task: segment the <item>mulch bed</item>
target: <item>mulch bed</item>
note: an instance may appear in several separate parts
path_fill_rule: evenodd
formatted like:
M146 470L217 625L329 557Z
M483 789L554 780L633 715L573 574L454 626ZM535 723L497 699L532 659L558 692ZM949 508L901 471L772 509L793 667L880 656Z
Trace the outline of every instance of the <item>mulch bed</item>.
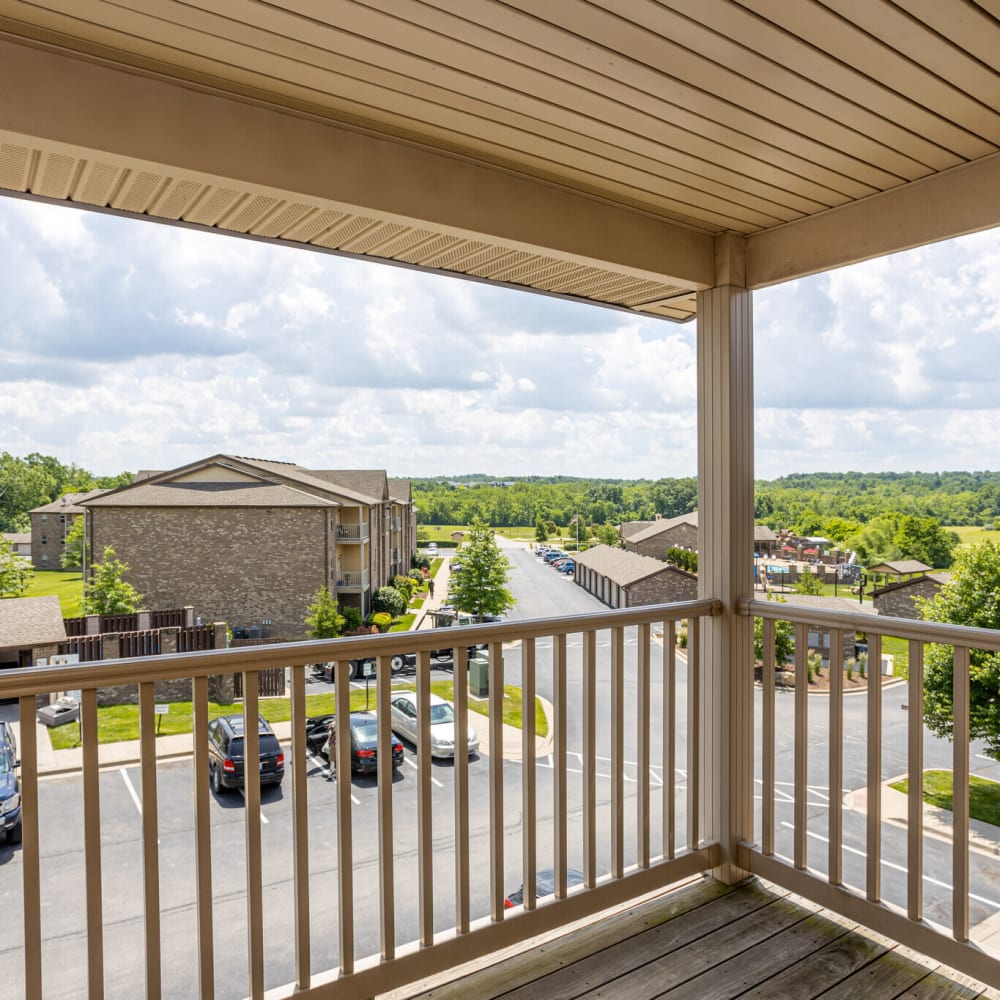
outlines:
M813 682L808 685L809 692L817 692L830 691L829 669L824 667L815 674ZM848 679L846 670L843 674L843 689L845 693L850 691L867 690L867 678L862 678L855 668L852 678ZM755 682L762 682L762 666L756 665L754 673ZM791 691L793 684L783 685L776 682L776 687L786 687ZM889 679L884 677L883 683ZM792 674L791 670L786 672Z

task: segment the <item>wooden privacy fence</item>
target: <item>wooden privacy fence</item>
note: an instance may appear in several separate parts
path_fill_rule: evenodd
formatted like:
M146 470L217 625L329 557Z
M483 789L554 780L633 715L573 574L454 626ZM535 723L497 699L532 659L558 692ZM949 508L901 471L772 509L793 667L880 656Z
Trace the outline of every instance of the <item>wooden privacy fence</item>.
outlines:
M277 697L284 696L286 692L285 668L262 669L258 673L258 697ZM236 698L243 698L243 673L234 673L234 693Z

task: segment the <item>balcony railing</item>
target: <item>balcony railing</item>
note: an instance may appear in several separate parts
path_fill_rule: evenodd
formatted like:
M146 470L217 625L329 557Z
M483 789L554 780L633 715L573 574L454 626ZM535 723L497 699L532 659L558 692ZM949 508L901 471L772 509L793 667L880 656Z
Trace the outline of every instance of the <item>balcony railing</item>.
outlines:
M720 861L719 831L707 828L715 760L726 748L729 731L708 732L714 709L698 663L704 624L721 606L708 600L572 617L16 671L0 673L0 698L18 697L21 717L23 915L22 962L6 974L11 994L38 997L77 988L80 972L53 941L82 940L89 992L99 996L107 973L148 995L213 996L371 996L448 969L717 867ZM765 654L773 655L773 619L793 620L799 641L791 749L782 748L775 715L786 711L765 668L757 728L761 749L759 839L740 848L743 867L990 983L1000 983L1000 965L969 941L969 913L967 656L969 648L1000 649L996 633L748 601L742 612L764 618ZM955 816L951 934L930 926L921 897L921 804L911 791L906 910L878 882L885 828L876 795L867 795L864 883L854 890L841 860L850 849L840 804L843 792L844 696L835 684L823 709L829 721L828 870L809 868L808 837L818 831L814 805L817 777L809 771L805 636L809 626L834 629L833 650L844 632L865 627L873 664L884 634L911 639L909 706L911 790L921 769L921 644L935 640L956 645ZM389 753L377 757L377 783L351 782L351 741L337 742L332 773L306 747L307 679L312 662L335 661L337 715L350 712L349 660L375 656L378 666L372 692L380 748L390 745L391 655L416 652L415 686L421 727L416 752L395 782ZM262 791L257 772L249 768L240 824L212 801L209 789L209 676L242 672L247 760L257 757L258 671L288 667L290 686L286 784L292 801ZM488 645L487 751L478 761L459 754L449 768L431 764L428 714L433 649ZM101 821L113 790L100 769L110 750L97 744L99 688L138 684L138 844L123 844L124 829L112 815ZM41 751L33 719L37 696L66 690L82 691L80 770L76 777L39 782ZM157 759L154 681L192 678L192 765ZM550 704L548 743L539 751L533 711L525 711L517 752L503 752L504 674L531 706L541 690ZM456 745L467 744L469 696L464 683L455 685ZM871 698L865 711L867 746L882 747L881 699ZM79 830L57 819L65 794L83 803ZM784 766L791 768L790 824L778 821ZM554 870L555 899L536 899L536 872ZM70 884L79 884L78 906L42 904ZM867 761L868 792L881 787L881 752ZM505 909L506 892L523 882L524 907ZM111 879L137 887L122 899L109 888Z
M335 525L335 536L337 543L359 543L365 541L369 538L369 529L367 523L341 523Z
M336 588L341 591L362 591L368 587L369 574L367 569L358 571L342 571L336 574L335 580Z

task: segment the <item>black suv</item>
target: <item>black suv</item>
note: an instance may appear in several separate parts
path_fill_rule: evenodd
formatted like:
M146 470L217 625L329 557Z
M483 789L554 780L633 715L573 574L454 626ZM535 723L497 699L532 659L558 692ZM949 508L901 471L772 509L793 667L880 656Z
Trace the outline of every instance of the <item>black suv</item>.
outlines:
M242 787L244 783L244 719L242 715L230 715L211 720L208 725L209 745L209 773L212 790L218 795L227 790ZM284 754L270 725L265 719L260 718L258 730L259 736L259 767L261 784L280 784L284 775Z
M20 843L22 839L22 827L20 793L20 784L15 770L21 763L14 758L12 751L7 746L0 748L0 830L5 832L9 843Z

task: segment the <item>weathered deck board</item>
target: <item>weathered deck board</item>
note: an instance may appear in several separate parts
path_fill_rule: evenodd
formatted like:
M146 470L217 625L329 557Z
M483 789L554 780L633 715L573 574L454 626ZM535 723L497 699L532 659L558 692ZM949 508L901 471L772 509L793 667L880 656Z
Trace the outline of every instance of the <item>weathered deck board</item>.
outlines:
M392 1000L555 1000L625 1000L741 998L748 1000L803 1000L815 997L833 1000L862 997L866 1000L989 1000L998 994L905 949L762 881L752 881L732 891L709 881L700 881L600 920L562 938L550 938L534 949L499 959L485 969L409 992L397 991Z

